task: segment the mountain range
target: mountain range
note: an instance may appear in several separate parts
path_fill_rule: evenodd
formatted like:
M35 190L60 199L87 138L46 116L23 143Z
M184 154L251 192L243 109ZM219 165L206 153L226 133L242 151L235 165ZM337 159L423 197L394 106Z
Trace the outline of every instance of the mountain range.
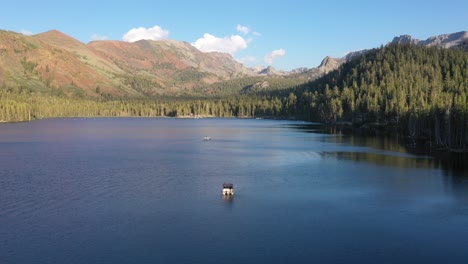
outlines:
M0 31L0 87L7 89L37 91L75 96L97 97L101 96L134 97L164 95L173 95L177 96L190 95L199 88L240 78L258 76L267 78L274 77L303 79L305 81L315 79L336 69L346 61L367 52L367 50L352 52L341 58L325 57L318 67L309 69L303 67L289 72L276 70L272 67L248 68L238 62L229 54L216 52L202 52L186 42L171 40L154 41L150 40L142 40L134 42L114 41L95 41L85 44L59 31L52 30L38 35L29 36L9 31ZM390 43L410 44L450 48L457 47L468 49L468 31L430 37L426 40L419 40L407 35L396 37Z
M468 32L464 31L451 34L445 34L431 37L425 40L414 39L409 35L402 35L393 39L391 43L402 44L412 44L426 46L435 46L445 48L462 47L466 47L466 43L468 43Z
M134 42L112 41L96 41L85 44L65 34L55 30L35 35L29 36L7 31L0 31L0 85L4 87L12 87L20 89L61 91L67 94L83 94L95 97L99 93L121 96L130 96L168 94L183 94L195 87L257 74L245 67L226 53L211 52L205 53L200 51L188 43L171 40L154 41L148 40L142 40Z
M309 69L303 67L293 70L290 72L284 72L278 71L271 67L256 69L257 73L269 75L285 75L298 74L309 78L310 79L315 79L336 69L342 64L357 56L361 56L370 50L368 48L363 50L355 51L347 53L343 58L334 58L326 56L318 67ZM429 47L434 46L442 48L460 48L468 51L468 31L455 32L457 33L439 35L431 37L425 40L421 40L413 38L409 35L402 35L394 38L389 44L409 44L425 46Z

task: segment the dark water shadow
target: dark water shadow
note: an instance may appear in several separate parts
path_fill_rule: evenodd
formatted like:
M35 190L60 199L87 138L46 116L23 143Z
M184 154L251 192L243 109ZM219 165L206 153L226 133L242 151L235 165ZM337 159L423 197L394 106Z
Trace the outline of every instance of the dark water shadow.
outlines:
M325 152L324 156L332 156L336 158L370 163L383 166L393 166L405 168L426 168L441 169L445 176L457 178L464 178L468 180L468 153L456 153L441 151L436 151L426 144L407 138L396 133L393 134L384 132L373 131L369 133L363 130L355 129L351 126L327 126L315 123L306 123L302 124L289 124L284 126L295 129L301 132L327 135L331 136L319 139L328 142L343 145L349 145L355 147L363 147L375 150L377 152L359 151L349 151Z

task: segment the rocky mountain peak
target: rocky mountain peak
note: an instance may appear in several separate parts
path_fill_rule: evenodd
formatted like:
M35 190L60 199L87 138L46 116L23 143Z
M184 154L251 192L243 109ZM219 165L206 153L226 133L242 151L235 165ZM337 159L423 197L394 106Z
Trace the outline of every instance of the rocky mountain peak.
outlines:
M344 61L344 59L334 58L327 56L322 60L322 61L318 68L321 72L325 73L325 74L329 72L337 69Z
M306 67L300 67L292 70L291 69L291 73L294 74L300 74L305 73L310 70Z
M321 65L320 63L319 67L328 67L326 66L330 65L330 63L333 63L333 58L329 57L331 56L327 56L321 61Z
M394 38L391 42L393 44L411 44L429 46L434 46L446 48L459 47L468 40L468 31L463 31L450 34L444 34L436 36L432 36L425 40L421 40L413 38L409 35L403 35Z
M270 75L283 75L284 73L275 69L274 67L270 66L269 66L265 68L259 72L260 74L272 76Z
M420 40L415 39L413 38L409 35L402 35L400 36L394 37L394 38L391 42L391 43L398 44L419 44Z
M86 45L83 43L66 34L54 29L46 32L40 33L32 36L35 38L46 42L60 47L68 47L66 48L75 47L82 47Z
M421 42L422 45L431 46L435 46L447 48L456 47L460 46L460 45L468 40L468 32L466 31L460 31L462 32L458 32L450 34L445 34L431 37L426 40Z

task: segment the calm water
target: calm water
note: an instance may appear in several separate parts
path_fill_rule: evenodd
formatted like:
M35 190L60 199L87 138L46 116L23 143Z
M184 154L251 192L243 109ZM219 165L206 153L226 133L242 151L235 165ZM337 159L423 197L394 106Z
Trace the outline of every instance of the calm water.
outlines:
M467 161L462 158L439 159L411 154L404 145L388 139L364 138L320 133L315 127L289 121L223 119L182 120L178 119L53 119L14 124L0 124L0 263L217 263L468 263L468 180ZM225 181L234 182L237 193L233 199L223 199L220 188ZM207 142L202 140L206 134L213 139Z

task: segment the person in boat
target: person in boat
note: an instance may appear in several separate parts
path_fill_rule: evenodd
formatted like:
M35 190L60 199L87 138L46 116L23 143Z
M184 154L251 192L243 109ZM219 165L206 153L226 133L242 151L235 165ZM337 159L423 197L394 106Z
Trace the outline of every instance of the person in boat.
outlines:
M234 195L234 188L232 183L223 183L223 187L222 194L225 195Z

